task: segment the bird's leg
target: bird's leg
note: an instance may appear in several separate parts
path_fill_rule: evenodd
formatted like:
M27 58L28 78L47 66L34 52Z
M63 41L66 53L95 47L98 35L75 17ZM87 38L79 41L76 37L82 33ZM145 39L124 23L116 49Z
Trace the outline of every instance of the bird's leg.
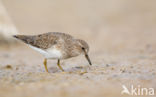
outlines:
M44 59L44 63L45 69L48 73L49 72L47 68L47 59Z
M58 59L58 63L57 64L59 68L63 71L64 71L60 64L60 59Z

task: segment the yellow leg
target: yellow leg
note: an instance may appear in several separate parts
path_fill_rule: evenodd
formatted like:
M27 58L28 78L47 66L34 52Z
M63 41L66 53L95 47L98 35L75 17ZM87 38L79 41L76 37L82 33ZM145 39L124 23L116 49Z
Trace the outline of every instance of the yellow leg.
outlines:
M58 63L57 64L59 68L63 71L64 71L60 64L60 60L58 58Z
M44 63L45 69L48 73L47 64L47 59L44 59Z

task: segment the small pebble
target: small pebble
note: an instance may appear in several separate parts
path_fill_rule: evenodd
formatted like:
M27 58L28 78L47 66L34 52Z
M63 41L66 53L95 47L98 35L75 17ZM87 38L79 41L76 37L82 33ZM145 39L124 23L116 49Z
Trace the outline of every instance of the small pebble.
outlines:
M13 69L11 65L6 65L5 68L8 69Z

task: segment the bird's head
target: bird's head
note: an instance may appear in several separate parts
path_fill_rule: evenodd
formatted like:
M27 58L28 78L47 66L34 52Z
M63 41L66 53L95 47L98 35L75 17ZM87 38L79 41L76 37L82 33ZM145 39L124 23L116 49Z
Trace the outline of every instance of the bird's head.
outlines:
M89 49L89 45L87 44L88 43L83 40L77 39L78 44L79 42L79 47L82 53L84 54L90 65L92 65L91 61L88 55Z

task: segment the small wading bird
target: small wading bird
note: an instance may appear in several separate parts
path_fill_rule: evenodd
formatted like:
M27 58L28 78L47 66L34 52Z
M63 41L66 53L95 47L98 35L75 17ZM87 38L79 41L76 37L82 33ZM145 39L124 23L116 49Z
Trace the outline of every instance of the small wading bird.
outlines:
M64 71L60 64L60 60L65 59L72 58L70 57L75 57L81 54L85 55L85 56L91 66L92 64L88 55L89 50L89 46L88 45L85 41L80 39L76 39L70 35L68 34L57 32L49 32L47 33L36 35L16 35L12 36L22 41L30 46L30 47L39 52L43 55L44 55L45 59L44 62L45 69L48 73L47 64L47 59L56 59L58 60L57 64L59 68L63 71Z

